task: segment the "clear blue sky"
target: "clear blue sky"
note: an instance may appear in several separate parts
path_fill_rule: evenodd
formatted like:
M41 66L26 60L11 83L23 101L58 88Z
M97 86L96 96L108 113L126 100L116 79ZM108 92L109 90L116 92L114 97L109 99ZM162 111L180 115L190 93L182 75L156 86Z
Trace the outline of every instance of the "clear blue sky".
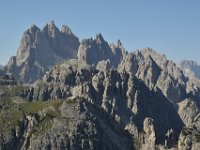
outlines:
M171 59L177 62L183 59L192 59L200 62L200 0L56 0L0 0L0 64L6 64L10 56L15 55L23 32L33 24L38 25L41 29L49 20L54 20L55 24L60 28L62 24L68 25L72 30L80 39L85 38L93 37L100 31L108 42L116 42L118 38L121 40L125 48L130 51L146 47L150 47L158 51L167 55L169 59Z

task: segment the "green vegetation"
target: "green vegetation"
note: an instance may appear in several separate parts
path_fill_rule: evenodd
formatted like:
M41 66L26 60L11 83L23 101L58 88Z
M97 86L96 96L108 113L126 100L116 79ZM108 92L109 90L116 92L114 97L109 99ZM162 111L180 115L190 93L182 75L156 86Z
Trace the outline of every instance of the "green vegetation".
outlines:
M23 112L20 110L18 104L14 103L11 98L0 98L0 125L1 129L0 127L0 132L5 133L9 133L13 127L18 126L20 125L20 121L24 116Z
M24 118L26 114L33 116L37 114L38 114L39 111L44 111L44 115L38 120L38 124L33 129L32 133L38 133L43 131L41 130L46 130L46 129L51 127L52 119L55 118L60 117L60 113L59 109L62 104L63 101L61 100L48 101L44 102L45 101L29 102L23 101L23 100L18 98L18 100L16 96L15 98L3 97L5 98L0 98L0 124L1 128L0 129L0 133L7 134L11 133L13 128L16 127L20 127L20 125Z
M3 135L11 135L15 129L21 129L27 116L31 117L33 120L35 117L35 121L31 122L35 125L31 126L30 132L28 132L28 138L32 138L30 137L36 138L46 131L50 130L52 127L53 123L55 120L63 122L70 129L69 125L70 127L72 120L74 119L66 116L61 116L60 108L64 102L69 105L73 105L79 102L80 100L79 98L71 99L63 99L48 101L40 101L28 102L24 99L21 97L15 95L19 95L22 92L28 88L26 87L20 86L16 86L10 87L4 86L6 87L0 87L1 89L0 90L4 92L5 93L3 97L0 97L0 133ZM94 140L96 139L91 139L88 138L84 140Z
M73 98L75 99L69 99L66 101L68 105L69 104L74 104L80 101L79 100L78 98Z
M51 106L56 110L54 111L58 111L59 107L61 106L62 102L61 100L55 100L53 101L42 101L30 102L22 104L22 106L21 106L23 111L26 113L31 114L35 114L42 110Z
M36 113L44 108L45 108L46 104L45 102L39 101L37 102L31 102L22 104L22 106L21 106L23 111L26 113L31 114L36 114Z
M19 126L20 124L20 118L21 120L24 116L23 112L22 112L18 110L14 110L11 115L10 118L11 116L11 125Z
M52 127L52 119L56 117L49 114L45 114L47 115L43 117L38 124L33 127L29 135L30 138L32 136L37 137L39 135Z
M40 111L44 111L44 116L42 116L38 122L32 129L29 135L30 138L32 136L37 137L39 135L52 127L53 120L54 118L58 118L60 117L60 113L59 109L62 104L63 101L61 100L56 100L52 101L41 101L25 103L22 106L22 110L26 113L30 115L32 115L36 114Z
M138 139L136 136L134 139L134 145L136 150L140 150L142 146L141 140L139 136Z
M27 86L17 85L13 85L12 88L9 86L2 86L0 87L2 92L4 93L4 97L10 97L18 95L25 90L29 89L28 88Z

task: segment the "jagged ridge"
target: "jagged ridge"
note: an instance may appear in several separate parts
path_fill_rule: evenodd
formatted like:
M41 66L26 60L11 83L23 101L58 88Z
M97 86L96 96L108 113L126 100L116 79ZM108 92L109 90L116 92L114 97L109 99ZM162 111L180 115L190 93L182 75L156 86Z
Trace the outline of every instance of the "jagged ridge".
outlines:
M41 78L47 70L56 64L61 62L67 59L76 58L77 52L79 45L79 40L72 32L67 26L62 26L61 31L57 28L53 21L49 22L51 23L46 24L42 30L37 27L36 25L32 25L29 29L25 31L21 40L20 45L17 51L17 55L11 58L5 68L7 72L11 72L20 80L27 83L32 83L37 80Z
M143 50L127 53L119 40L116 44L108 44L101 34L97 34L95 39L84 39L73 53L77 53L77 59L70 60L56 65L57 61L57 57L48 60L51 66L55 65L52 69L48 68L34 79L38 79L48 70L41 80L36 81L33 85L29 85L23 86L9 78L13 76L10 76L1 78L1 87L2 117L6 114L5 103L5 98L9 98L10 108L20 115L16 118L17 124L9 121L10 125L9 132L1 131L3 135L1 145L2 149L8 148L12 149L14 144L23 149L31 149L103 149L165 149L178 146L179 149L189 148L198 149L198 144L200 132L200 109L200 83L198 79L188 79L174 62L167 60L166 56L158 53L150 48L145 48ZM38 69L38 65L42 64L45 66L43 57L46 53L41 43L46 42L49 47L47 51L60 56L64 55L65 51L58 41L62 41L59 35L63 33L69 36L67 45L73 44L74 36L69 28L65 26L59 31L52 21L41 30L34 25L27 31L22 41L26 48L19 48L16 57L12 57L10 62L6 67L8 72L18 73L17 78L25 79L25 73L30 81L31 70L35 68ZM71 57L70 52L66 54L67 59ZM66 117L73 117L66 123ZM31 112L28 108L35 107ZM41 54L39 57L35 52ZM45 142L40 143L41 139ZM55 49L61 47L58 51ZM62 131L66 131L64 135Z

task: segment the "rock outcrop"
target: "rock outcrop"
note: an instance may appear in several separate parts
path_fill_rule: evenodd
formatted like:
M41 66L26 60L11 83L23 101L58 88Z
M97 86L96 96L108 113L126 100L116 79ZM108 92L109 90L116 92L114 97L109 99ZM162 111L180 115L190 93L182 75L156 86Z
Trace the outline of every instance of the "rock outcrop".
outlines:
M13 74L6 74L2 76L0 76L0 85L16 85L17 84L17 80L16 82L15 78Z
M194 150L198 150L200 146L200 130L198 129L194 126L186 128L185 129L184 127L181 133L179 138L178 149L181 150L190 150L188 149Z
M151 149L155 149L156 148L155 143L156 138L156 134L155 132L153 119L149 118L145 118L143 125L143 131L144 131L142 139L143 139L142 144L143 142L141 149L147 150Z
M77 52L79 45L79 40L72 32L67 26L62 26L61 32L56 26L53 21L45 25L44 29L39 29L36 25L32 25L29 29L25 31L21 40L19 48L18 48L16 56L10 58L10 60L5 67L6 72L10 72L15 74L16 78L24 82L28 83L32 83L37 80L41 78L48 69L57 64L67 59L76 58Z

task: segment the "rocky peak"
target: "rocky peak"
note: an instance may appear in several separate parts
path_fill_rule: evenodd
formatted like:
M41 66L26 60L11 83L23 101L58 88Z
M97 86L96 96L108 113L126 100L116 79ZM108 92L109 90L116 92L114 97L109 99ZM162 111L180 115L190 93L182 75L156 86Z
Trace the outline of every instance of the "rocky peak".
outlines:
M58 28L56 26L54 22L55 21L51 21L45 25L43 29L43 31L44 33L49 35L50 37L55 38L59 36L60 32Z
M16 77L24 82L31 82L31 83L42 77L45 72L51 67L56 64L66 59L75 58L77 54L77 52L79 45L79 40L72 32L69 28L65 27L60 32L53 21L47 23L43 29L41 31L36 25L32 25L29 29L25 31L21 40L20 45L17 51L16 58L16 64L14 60L10 60L8 64L6 66L6 72L12 72Z
M150 55L146 57L144 61L142 60L141 59L138 63L139 67L137 72L136 75L136 76L144 81L149 88L153 88L156 84L159 76L161 72L161 69L159 67Z
M46 24L51 28L56 28L56 26L53 20L52 20Z
M94 41L92 37L91 38L85 39L84 38L81 42L81 45L86 46L90 46Z
M117 42L117 47L123 47L123 45L120 39L118 39Z
M157 52L151 48L147 47L148 48L145 48L140 51L141 55L145 57L145 58L149 56L150 56L156 61L154 62L158 62L157 63L161 68L165 68L168 62L168 61L165 55L161 54Z
M62 25L61 29L61 33L69 35L73 34L71 30L68 26L64 25Z
M30 53L30 49L36 46L36 43L38 39L38 34L40 33L40 29L35 25L33 24L29 29L25 31L20 42L20 44L17 50L16 58L16 62L17 66L19 66L24 62L25 62L28 57L29 57Z
M110 60L111 66L115 68L117 68L120 63L121 59L122 60L125 53L125 50L119 40L117 44L110 44L109 46L108 42L105 41L102 35L103 34L97 34L96 38L93 41L92 37L91 39L86 39L81 42L78 52L78 59L86 61L89 64L97 65L99 61L108 60Z
M40 30L34 23L32 26L31 24L31 27L27 30L29 34L36 33L37 31L41 31Z
M108 44L106 43L105 42L101 34L97 34L96 38L94 41L92 38L88 39L84 39L81 43L78 51L78 59L86 61L88 64L92 64L96 65L99 61L104 60L105 60L105 53L109 53L110 51Z
M101 33L98 33L96 36L96 37L94 41L98 44L104 44L105 42L105 41Z
M126 51L124 47L123 46L122 42L118 39L116 45L115 43L111 43L110 46L112 50L113 53L119 55L125 55Z

